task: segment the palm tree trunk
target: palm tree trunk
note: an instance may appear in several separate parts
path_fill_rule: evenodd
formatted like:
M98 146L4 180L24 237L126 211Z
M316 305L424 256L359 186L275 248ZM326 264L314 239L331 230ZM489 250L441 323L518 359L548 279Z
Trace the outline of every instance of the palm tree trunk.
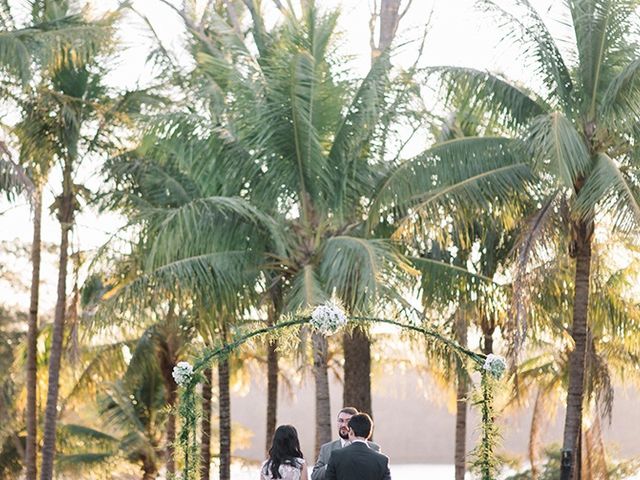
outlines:
M178 360L178 353L179 347L178 332L179 326L175 309L174 299L171 299L167 311L163 329L155 333L158 337L156 345L156 357L161 373L163 381L165 393L165 400L168 410L165 432L166 436L165 440L166 470L168 478L174 478L176 469L175 464L175 446L177 427L176 409L178 397L178 386L173 377L173 369Z
M401 0L382 0L380 10L380 24L379 39L377 47L373 42L373 38L371 38L371 46L372 60L374 60L381 55L383 51L390 47L392 43L396 33L400 19L400 13L399 11ZM373 33L374 29L372 29L372 37Z
M561 480L570 480L580 467L578 460L577 445L581 429L584 386L586 352L588 329L588 308L590 275L592 224L585 222L579 222L576 226L575 251L576 257L575 284L575 293L573 309L573 321L571 334L574 341L574 350L570 353L568 379L567 406L564 430L561 475Z
M167 457L166 464L167 475L175 475L175 449L176 427L176 416L175 411L177 396L177 386L171 378L172 386L167 391L167 403L169 410L166 427L166 453Z
M278 374L279 370L278 363L277 340L273 340L268 343L267 362L267 404L266 427L266 434L265 451L267 451L270 447L276 426L277 416L278 390Z
M328 343L326 337L315 331L312 335L313 357L314 362L313 367L315 381L316 423L316 429L314 457L317 458L321 445L331 440L331 418L327 360L328 354Z
M356 328L352 332L343 334L344 368L344 378L343 405L357 408L359 411L369 413L372 417L371 378L371 352L369 339L362 329Z
M34 197L34 211L33 238L31 254L32 268L32 275L27 340L27 376L26 383L27 391L26 424L27 433L25 462L27 479L37 479L37 473L37 353L38 319L40 273L41 255L41 232L42 210L42 188L38 184Z
M496 326L494 321L492 320L483 319L481 323L482 333L483 334L482 341L482 352L486 355L493 353L493 334L495 331Z
M201 432L201 449L200 480L209 480L210 476L211 450L211 439L212 387L212 378L213 372L210 367L204 370L204 380L202 388L202 409Z
M270 447L275 430L277 421L278 391L278 380L279 370L277 349L278 345L277 340L273 339L268 343L267 350L267 401L266 422L265 453ZM278 279L270 276L269 280L272 286L269 290L271 303L269 311L269 317L268 322L269 326L276 325L282 311L283 299L282 285Z
M219 474L220 480L230 480L231 446L231 412L229 370L229 359L225 357L220 359L218 366L219 404L219 409L220 461Z
M55 310L54 322L50 353L47 398L44 423L41 473L40 480L53 480L53 466L56 447L56 433L58 410L59 376L63 349L63 342L66 300L66 287L68 256L69 233L72 227L73 215L73 198L71 170L72 166L72 159L66 158L63 172L63 191L59 201L58 217L61 227L61 235L59 259L59 271L57 289L57 300Z
M540 425L543 419L542 416L542 393L541 389L538 389L534 405L531 423L528 449L529 453L529 459L531 467L531 480L537 480L539 473L537 465L537 454L539 443L539 439Z
M467 375L463 368L463 365L458 365L457 372L456 418L455 443L455 480L464 480L466 469L466 441L467 407L468 386ZM467 323L462 315L458 315L456 321L456 339L461 346L466 347L467 343Z
M143 475L142 480L155 480L157 477L157 468L153 461L146 458L143 461L143 465L142 467L143 471Z

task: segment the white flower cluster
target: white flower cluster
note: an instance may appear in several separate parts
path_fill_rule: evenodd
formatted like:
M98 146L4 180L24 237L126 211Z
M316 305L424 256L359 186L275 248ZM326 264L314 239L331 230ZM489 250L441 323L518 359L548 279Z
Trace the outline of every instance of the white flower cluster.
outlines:
M483 369L488 371L495 379L500 379L504 373L506 369L506 362L504 357L497 355L493 354L489 354L485 360L483 367Z
M182 386L186 384L190 381L193 374L193 367L189 363L185 361L181 361L176 364L173 369L172 375L177 385Z
M318 306L312 311L310 323L313 327L324 335L330 335L336 332L347 323L347 318L344 312L340 306L333 302L329 302Z

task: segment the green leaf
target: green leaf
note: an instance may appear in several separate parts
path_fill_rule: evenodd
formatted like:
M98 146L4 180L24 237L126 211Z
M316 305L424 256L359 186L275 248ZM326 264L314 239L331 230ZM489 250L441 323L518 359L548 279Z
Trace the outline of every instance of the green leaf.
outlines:
M427 68L427 73L437 76L440 80L445 91L445 102L457 109L462 108L462 115L471 114L479 118L489 116L488 122L500 121L510 128L518 129L537 116L542 114L550 108L542 99L518 86L512 84L498 75L469 68L450 66Z
M572 189L588 175L591 167L591 161L588 150L583 137L578 132L572 123L560 112L553 113L536 118L529 127L526 142L537 163L537 168L544 169L548 162L552 170L564 184L568 188Z
M443 217L451 216L463 223L469 222L470 218L466 216L467 208L494 210L499 204L513 204L513 199L526 190L533 180L532 172L522 157L520 143L516 140L500 137L469 137L448 141L435 145L418 156L403 163L392 169L379 187L371 209L371 226L382 217L398 228L405 228L418 221L428 224L440 223Z
M522 46L524 54L534 60L536 72L544 83L545 91L549 96L547 102L562 106L565 112L570 112L573 106L572 91L574 87L570 73L556 42L538 13L528 0L515 0L511 3L519 10L514 14L499 6L493 0L481 0L480 4L490 11L496 13L502 28L506 29L508 38L514 43Z
M584 92L585 111L588 115L589 121L595 119L595 115L601 101L603 92L608 89L615 76L635 58L635 46L631 38L633 18L637 21L637 0L572 0L569 2L574 26L579 57L579 66L578 71Z
M360 84L350 104L337 129L329 154L333 176L337 177L332 184L339 186L332 193L331 197L336 211L348 216L353 205L358 203L362 195L370 186L373 180L369 163L371 143L379 123L382 112L387 76L390 66L388 55L384 54L376 60L365 78Z
M323 288L316 270L312 265L305 265L300 271L295 274L291 281L291 285L287 294L286 301L287 309L292 312L322 303L331 297Z
M629 232L640 224L640 188L639 179L640 172L634 168L624 169L603 152L596 156L596 163L584 186L580 191L576 200L576 212L586 219L592 219L596 210L601 214L609 216L612 220L613 227L624 232Z
M636 124L635 119L640 118L640 59L636 59L627 65L610 81L602 95L602 99L599 106L599 113L602 117L602 123L607 126L613 125L618 129L624 132L630 132Z
M334 292L350 311L365 311L385 298L385 287L393 282L394 274L398 277L402 270L409 271L409 266L397 250L397 246L387 240L375 239L366 239L342 235L329 238L323 245L320 267L319 271L327 292Z

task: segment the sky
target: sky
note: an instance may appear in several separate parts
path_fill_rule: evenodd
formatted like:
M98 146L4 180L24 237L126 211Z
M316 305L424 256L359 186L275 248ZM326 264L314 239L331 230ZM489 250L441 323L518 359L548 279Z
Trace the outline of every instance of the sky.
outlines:
M501 36L493 19L476 8L472 0L413 0L409 10L400 24L393 61L396 65L407 66L415 62L418 48L426 23L430 24L420 65L456 65L496 71L520 81L528 81L526 67L517 56L517 50L500 41ZM145 62L154 40L142 17L146 16L166 47L178 53L184 37L180 19L175 12L158 0L133 0L132 5L139 15L129 14L123 21L119 38L124 51L113 65L109 77L110 84L116 88L131 89L148 84L151 69ZM351 57L349 66L354 77L366 74L370 62L369 28L372 0L316 0L325 9L340 8L339 29L343 33L339 43L339 51ZM94 250L106 243L124 222L118 215L99 213L92 209L84 209L77 217L77 222L72 241L75 249ZM20 240L29 244L32 234L31 213L25 201L19 201L12 205L0 200L0 241ZM44 242L59 244L59 227L53 215L46 214L61 182L54 176L45 194L42 238ZM87 160L75 181L96 190L101 186L102 180L93 162ZM558 16L550 9L553 2L545 0L531 2L548 17ZM117 6L116 0L93 1L95 13ZM270 0L264 0L263 4L272 12L271 18L276 19L275 8ZM550 30L558 29L561 22L549 21ZM53 301L53 296L44 293L44 305ZM417 153L423 145L416 141L412 153ZM21 298L18 303L24 303L26 299Z

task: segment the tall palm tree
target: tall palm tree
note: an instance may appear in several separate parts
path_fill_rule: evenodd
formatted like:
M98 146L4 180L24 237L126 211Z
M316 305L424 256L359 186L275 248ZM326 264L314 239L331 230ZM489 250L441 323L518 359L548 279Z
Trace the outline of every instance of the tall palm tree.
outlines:
M200 93L214 124L199 127L199 132L209 130L239 151L232 164L221 160L217 181L235 182L240 171L241 188L235 192L252 205L276 220L289 239L284 252L262 251L269 260L268 266L284 281L284 306L289 310L316 303L335 292L351 311L372 311L375 300L396 295L387 280L407 265L390 241L369 238L377 230L394 229L409 209L417 204L435 218L452 209L452 199L468 205L480 197L489 205L498 194L504 199L513 183L521 183L530 177L527 167L514 163L514 156L499 144L492 153L482 153L488 164L467 164L464 145L474 145L479 152L485 141L459 141L455 157L444 174L438 159L450 145L434 147L414 161L399 164L382 162L376 153L381 113L385 106L384 87L387 81L388 57L380 57L364 80L354 86L332 81L331 64L327 59L337 15L321 15L312 2L307 2L299 19L292 13L272 33L259 28L258 57L212 12L210 23L196 22L179 10L194 38L198 72L203 77ZM324 349L321 338L314 337L317 392L318 433L317 444L330 439L330 427ZM208 238L193 228L186 245L197 245L195 238ZM371 184L379 185L372 193ZM411 184L419 172L418 182Z
M288 242L284 250L276 251L273 240L262 249L262 267L274 272L269 276L283 283L280 302L286 312L321 302L335 292L351 311L366 311L391 290L384 287L385 270L404 264L391 242L368 239L364 221L371 184L377 181L381 160L372 155L384 100L383 92L388 68L388 56L381 57L364 80L352 83L336 81L333 76L332 41L337 19L337 13L322 14L312 2L305 2L302 15L298 18L292 11L270 32L261 29L258 56L213 12L207 13L204 26L180 12L193 36L201 81L200 95L210 108L214 123L207 128L243 155L235 155L233 163L221 159L216 182L234 182L239 175L243 180L233 194L241 196L257 210L275 219ZM325 341L314 334L314 359L318 391L318 446L331 436ZM206 239L202 233L193 231L191 238ZM247 70L237 68L241 63Z
M344 369L343 406L352 406L363 412L373 415L371 390L371 342L363 329L359 328L343 334ZM392 45L396 37L400 21L412 3L407 1L404 11L401 12L402 0L385 0L381 2L379 11L373 11L370 23L370 34L371 64L373 65L381 55L390 55ZM375 30L378 25L378 42L374 42ZM391 68L390 62L386 68Z
M639 354L636 330L640 312L638 303L628 296L631 283L629 276L637 269L637 257L627 266L617 269L610 266L605 249L594 249L594 273L592 277L594 288L589 307L590 327L585 376L585 396L584 407L594 426L598 428L599 419L610 418L613 399L613 384L618 380L637 382L637 377L627 366L636 362ZM529 453L532 478L538 474L538 467L536 463L540 429L548 415L549 410L554 411L560 397L567 392L570 349L558 350L556 342L548 340L566 335L564 317L570 309L570 301L560 299L555 301L537 300L536 315L547 315L547 323L536 328L536 337L530 346L528 358L519 365L517 371L517 386L515 400L535 398L533 416L530 431ZM560 260L560 271L541 282L540 288L550 297L561 298L558 292L562 285L571 282L572 274L570 262ZM578 454L584 463L594 459L586 444L582 443ZM597 434L597 430L582 433L584 438ZM587 479L587 471L582 474ZM630 252L635 258L636 252Z
M44 425L41 480L52 479L54 462L60 365L62 355L66 305L66 288L69 238L75 213L78 209L82 188L74 184L73 177L79 163L87 152L103 144L103 121L109 118L111 111L103 102L107 92L101 83L105 71L97 66L107 58L99 58L95 50L92 63L79 65L64 60L55 68L48 71L39 88L39 94L46 99L57 121L52 126L52 134L56 147L54 159L60 164L62 172L62 190L55 202L56 213L61 226L59 270L51 356L49 366L49 380ZM107 52L112 40L113 25L118 15L111 13L97 20L85 20L85 24L101 32L103 52ZM95 121L100 127L97 133L87 131L87 125ZM64 58L73 58L75 50L71 47L65 51ZM66 12L67 4L58 6Z
M27 426L26 473L28 478L36 478L37 472L36 454L37 450L37 350L41 249L42 196L45 183L54 160L55 146L52 136L51 122L46 105L39 104L40 98L24 99L19 102L23 118L14 129L14 134L18 137L21 147L20 154L21 164L27 167L34 185L33 200L33 239L31 249L32 274L27 342L27 399L26 416Z
M109 166L109 174L116 184L111 196L111 207L120 209L137 229L131 258L138 257L128 277L115 291L105 308L116 307L125 312L144 310L157 298L170 297L176 308L190 312L190 323L209 347L229 341L230 327L248 307L256 302L257 264L256 255L270 221L242 199L228 195L229 190L240 186L228 177L226 184L211 174L238 152L216 137L203 138L197 133L200 127L189 116L160 121L161 125L150 128L172 132L165 137L152 133L142 144L152 144L114 159ZM221 443L221 476L228 479L230 463L230 413L228 363L224 361L218 364L220 393ZM202 435L205 461L210 448L208 435ZM169 376L177 358L165 365ZM194 230L206 237L206 241L192 237ZM203 407L205 411L210 408L210 393L206 394L209 403ZM205 431L211 427L205 422Z
M34 106L33 91L29 88L34 72L42 74L66 61L70 64L80 64L93 55L104 34L102 30L86 23L81 15L68 12L63 2L52 0L34 0L27 3L30 13L23 25L17 21L13 11L17 6L9 2L4 3L0 15L0 70L7 75L8 84L3 85L1 97L16 97L19 107ZM46 137L42 136L35 142L24 138L20 139L21 151L20 162L28 171L32 178L23 175L18 177L28 180L32 191L31 195L34 218L32 253L32 276L29 325L27 338L28 348L27 376L28 398L26 411L27 425L27 443L25 451L28 478L36 478L37 473L36 456L37 427L36 410L36 342L38 327L38 316L40 265L40 249L42 206L42 187L55 150L46 148ZM37 145L38 155L31 157L24 151ZM63 52L69 51L70 45L74 45L75 56L65 58ZM28 109L32 115L35 111ZM23 126L31 124L23 122ZM21 89L26 86L26 92Z
M503 25L512 34L508 37L523 48L523 58L530 58L535 66L532 75L537 82L530 90L494 74L466 68L444 67L435 70L444 81L448 93L465 94L468 104L519 130L520 135L515 142L523 153L518 157L540 173L543 180L552 183L549 190L567 197L571 215L571 240L568 253L575 261L573 314L571 324L571 334L575 347L571 353L564 434L562 478L567 479L575 474L576 447L580 430L584 392L584 377L589 328L588 313L593 233L603 214L610 214L611 227L625 231L634 229L640 216L637 183L638 159L632 146L636 133L635 122L627 120L638 117L637 56L636 28L637 4L632 1L572 0L565 5L574 42L559 44L550 33L544 21L527 0L513 0L513 10L505 9L490 1L480 2L489 9L499 14ZM485 138L492 145L504 140Z

